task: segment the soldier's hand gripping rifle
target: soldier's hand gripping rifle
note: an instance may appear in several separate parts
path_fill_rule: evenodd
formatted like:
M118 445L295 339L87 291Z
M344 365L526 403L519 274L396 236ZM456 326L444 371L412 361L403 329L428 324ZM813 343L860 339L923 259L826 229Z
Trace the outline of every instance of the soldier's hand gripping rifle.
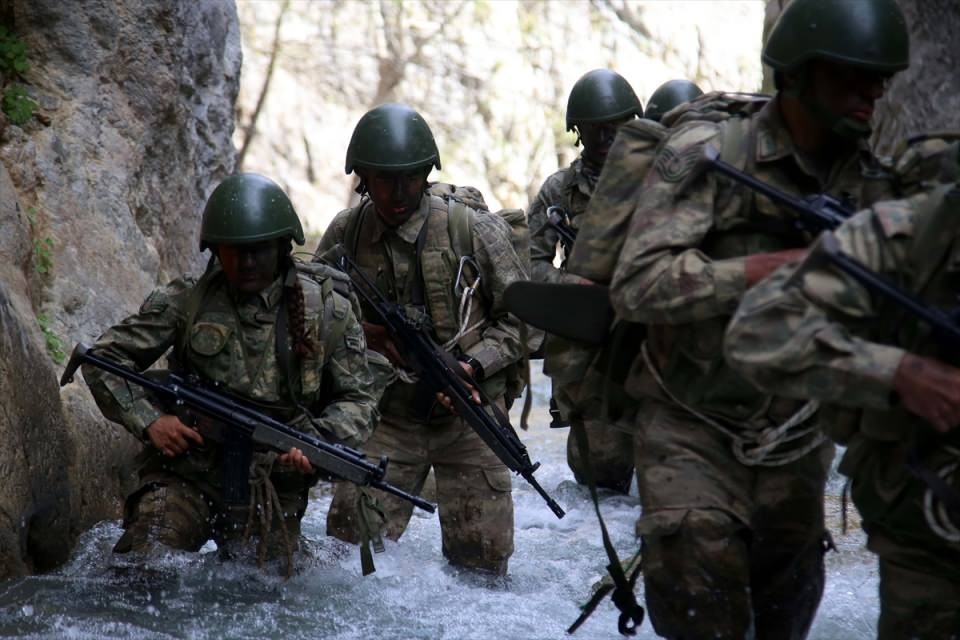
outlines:
M333 444L297 430L233 398L204 387L197 381L170 372L160 379L148 377L106 358L90 353L90 347L80 342L73 351L60 381L61 387L72 381L76 371L81 364L90 364L150 391L159 401L209 419L221 429L236 429L247 435L255 445L281 453L286 453L293 447L298 447L315 468L330 475L359 485L372 487L401 498L430 513L435 512L435 505L417 496L408 493L384 481L388 461L386 457L381 457L378 464L371 463L362 452L340 444ZM215 429L203 430L203 434L217 441L218 435Z
M431 391L444 393L450 398L459 416L468 423L499 459L512 471L524 478L544 500L558 518L562 518L566 513L546 492L533 475L541 463L532 463L525 446L520 440L506 415L496 407L474 383L465 379L466 375L459 362L449 353L436 344L423 324L408 317L403 306L389 300L346 254L341 253L337 258L338 267L349 276L360 299L374 312L395 341L400 345L407 362ZM485 404L479 406L473 400L473 388L479 392Z
M773 186L742 171L722 160L718 151L710 145L705 145L703 153L703 162L706 167L727 177L766 197L775 203L790 210L798 216L794 221L797 226L803 230L815 234L834 229L856 212L828 194L820 194L803 197L797 197L782 191Z
M553 205L547 208L546 212L547 218L547 224L554 229L558 236L565 256L569 257L572 253L573 247L577 237L577 230L571 226L570 219L567 213L562 207Z

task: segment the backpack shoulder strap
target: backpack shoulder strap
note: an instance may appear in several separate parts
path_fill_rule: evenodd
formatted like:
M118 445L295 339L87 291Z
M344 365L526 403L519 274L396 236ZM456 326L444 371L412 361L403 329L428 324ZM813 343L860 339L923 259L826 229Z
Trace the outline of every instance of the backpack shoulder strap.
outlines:
M344 247L352 258L356 258L360 231L369 199L364 197L356 207L351 212L344 230L343 243Z
M458 258L473 254L472 230L473 222L473 210L465 204L457 200L450 200L447 207L448 231L452 249Z
M189 339L190 331L202 307L208 291L215 280L222 275L222 271L215 268L214 258L212 256L206 270L191 291L187 300L185 311L185 321L176 338L174 356L176 363L175 367L186 367L186 350Z

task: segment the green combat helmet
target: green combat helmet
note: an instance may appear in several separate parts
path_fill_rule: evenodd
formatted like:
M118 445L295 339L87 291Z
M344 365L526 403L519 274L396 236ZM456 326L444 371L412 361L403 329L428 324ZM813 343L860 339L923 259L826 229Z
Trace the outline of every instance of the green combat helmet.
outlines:
M666 82L659 86L650 97L643 115L646 119L659 122L663 115L677 106L690 101L704 93L695 83L685 79L674 79Z
M227 177L216 188L208 199L202 217L200 241L201 251L211 244L243 244L284 237L292 238L299 246L305 243L304 233L299 219L290 200L281 187L267 177L253 173L242 173Z
M354 129L346 154L345 172L350 175L357 167L392 171L402 171L430 165L441 168L440 155L431 130L421 115L408 105L397 103L385 103L374 108L362 116Z
M905 19L895 0L866 0L848 1L826 0L794 0L782 13L773 27L762 54L762 60L779 74L795 70L811 60L821 60L853 66L867 71L890 75L909 67L909 37ZM849 138L864 137L870 134L870 127L865 123L827 113L819 104L805 99L807 106L838 135ZM803 93L802 85L793 92L798 96ZM802 77L801 83L808 81Z
M619 74L607 69L596 69L585 74L575 83L569 95L566 112L566 129L571 132L576 124L605 122L619 119L632 114L642 118L643 108L633 89L626 79Z
M772 30L762 54L763 62L778 71L790 71L810 60L817 59L839 62L876 71L892 73L906 69L909 63L909 37L904 16L894 0L864 0L839 2L835 0L793 0L782 13Z

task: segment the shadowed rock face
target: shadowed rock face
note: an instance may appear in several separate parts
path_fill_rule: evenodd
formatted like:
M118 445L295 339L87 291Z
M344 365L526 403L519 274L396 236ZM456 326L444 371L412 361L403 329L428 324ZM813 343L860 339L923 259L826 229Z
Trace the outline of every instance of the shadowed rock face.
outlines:
M48 357L36 316L43 313L69 350L76 341L95 339L103 329L135 310L152 288L183 272L198 270L204 260L197 250L199 216L207 194L233 168L235 153L231 141L241 58L238 22L233 2L96 0L74 3L57 0L13 0L14 33L26 43L30 68L23 77L43 116L20 127L7 124L0 134L0 343L0 555L0 579L51 568L65 559L78 533L102 518L117 518L138 444L119 427L103 420L83 385L56 386L61 369ZM43 274L34 244L52 241L52 267Z

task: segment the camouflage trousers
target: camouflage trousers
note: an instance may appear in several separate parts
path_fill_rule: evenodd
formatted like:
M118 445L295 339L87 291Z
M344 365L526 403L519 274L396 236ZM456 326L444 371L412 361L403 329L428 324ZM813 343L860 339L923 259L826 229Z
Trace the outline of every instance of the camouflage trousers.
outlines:
M510 472L465 422L456 418L433 421L429 424L385 414L362 450L374 459L386 454L390 460L386 476L387 481L408 492L419 495L432 466L436 481L443 554L453 565L504 574L513 551L514 519ZM352 543L358 543L360 539L355 486L347 483L339 483L327 519L327 534ZM408 502L376 490L370 490L383 506L386 515L385 536L395 540L400 538L411 518L413 506Z
M588 419L582 420L587 436L590 450L589 465L597 486L626 494L629 490L634 470L634 440L631 435L615 429L604 422ZM581 458L572 429L567 438L567 462L578 484L586 484L584 473L585 463Z
M210 538L216 542L222 556L229 557L243 553L244 535L249 514L248 507L228 508L223 502L215 483L194 482L172 472L153 469L141 472L139 488L127 498L124 509L124 533L113 548L115 553L147 552L160 545L179 550L198 551ZM269 534L265 536L265 553L268 560L286 557L288 543L293 551L297 549L300 536L300 522L307 504L307 489L287 490L278 487L281 511L273 514ZM259 520L255 519L250 544L250 552L258 544L261 531Z
M880 571L880 615L878 623L878 640L896 640L910 638L925 640L960 640L960 542L950 542L936 535L927 525L923 510L925 485L909 473L905 465L907 448L899 443L882 443L856 435L849 443L840 470L852 478L851 494L868 536L868 548L878 555Z
M728 438L678 408L653 401L637 426L637 463L640 499L643 512L637 526L642 543L645 596L651 621L658 635L672 639L732 639L788 640L805 638L818 606L824 586L823 554L825 537L823 498L826 477L833 454L833 444L827 444L795 462L781 467L750 467L734 459Z

